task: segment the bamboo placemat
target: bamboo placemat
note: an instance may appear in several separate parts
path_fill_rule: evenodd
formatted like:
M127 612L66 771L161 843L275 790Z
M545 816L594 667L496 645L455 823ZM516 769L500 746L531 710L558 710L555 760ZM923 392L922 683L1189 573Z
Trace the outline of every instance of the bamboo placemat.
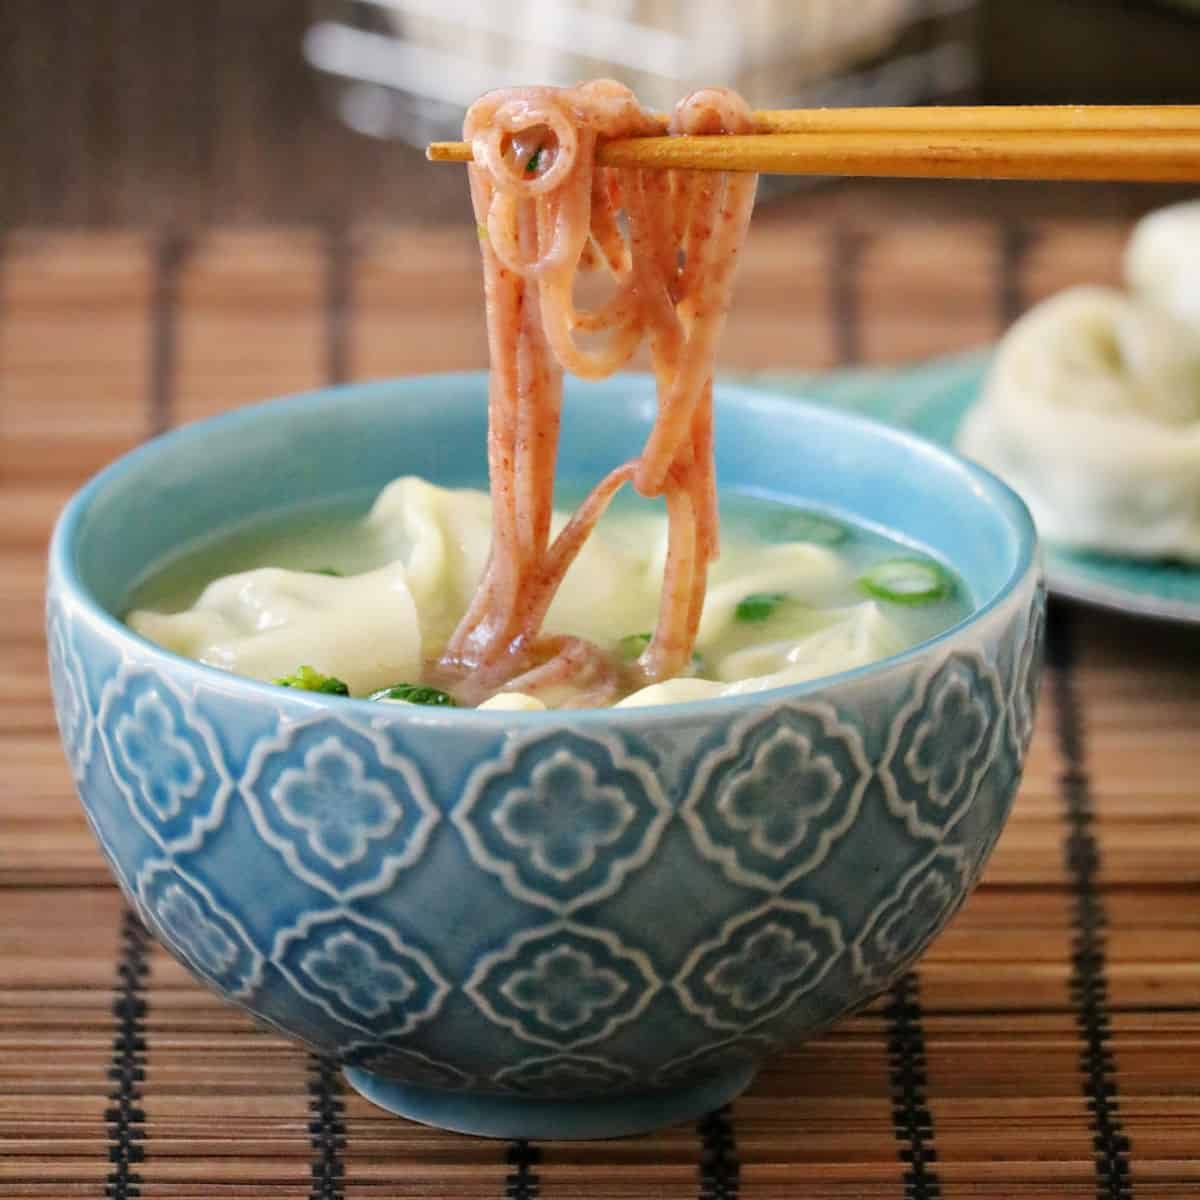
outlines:
M251 400L344 378L484 365L486 351L471 231L323 230L84 235L13 233L2 242L0 303L0 555L4 676L0 707L0 1194L10 1197L353 1197L810 1198L1200 1197L1200 644L1194 633L1053 607L1049 674L1031 757L1015 812L977 894L917 969L872 1009L770 1064L744 1098L696 1125L632 1140L591 1144L490 1142L441 1133L386 1116L341 1086L335 1071L220 1004L149 940L112 886L78 810L53 729L40 626L45 539L56 510L86 475L152 432ZM1115 279L1124 227L1089 220L1000 227L981 221L877 227L777 219L768 210L752 231L723 359L733 369L908 360L987 342L1025 304L1071 282Z

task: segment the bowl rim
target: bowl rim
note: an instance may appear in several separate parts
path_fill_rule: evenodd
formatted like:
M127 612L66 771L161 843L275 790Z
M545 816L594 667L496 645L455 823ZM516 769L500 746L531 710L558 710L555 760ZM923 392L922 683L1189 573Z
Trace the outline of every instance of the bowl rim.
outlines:
M488 729L659 725L684 719L733 718L909 665L959 638L1005 604L1040 563L1036 527L1024 500L997 476L958 453L911 432L863 415L751 384L715 380L716 392L748 406L808 411L851 430L862 430L890 439L909 451L957 472L963 483L995 505L1017 533L1017 562L1000 588L985 602L943 631L896 654L841 672L754 693L643 706L522 711L392 705L381 714L379 702L286 689L288 706L357 716L431 727L455 728L476 720ZM487 370L411 374L335 385L271 398L182 425L143 442L105 466L72 495L57 518L50 543L47 596L55 586L111 638L125 658L134 653L177 677L182 674L278 707L286 690L176 654L137 634L100 604L76 573L73 551L79 526L93 499L126 471L171 446L262 418L265 412L315 409L337 399L393 392L410 381L437 379L449 384L486 383ZM604 382L645 385L652 377L644 372L617 372Z

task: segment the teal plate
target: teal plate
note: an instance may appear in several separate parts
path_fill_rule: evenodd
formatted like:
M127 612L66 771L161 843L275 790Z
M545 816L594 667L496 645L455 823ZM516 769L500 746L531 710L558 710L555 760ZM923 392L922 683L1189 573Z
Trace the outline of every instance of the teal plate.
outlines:
M792 372L760 372L741 377L744 381L858 413L911 430L941 444L949 446L962 419L977 397L991 355L984 351L906 367L841 370L817 375L803 375ZM1200 624L1200 569L1179 564L1133 560L1046 546L1044 555L1048 589L1055 594L1129 614Z

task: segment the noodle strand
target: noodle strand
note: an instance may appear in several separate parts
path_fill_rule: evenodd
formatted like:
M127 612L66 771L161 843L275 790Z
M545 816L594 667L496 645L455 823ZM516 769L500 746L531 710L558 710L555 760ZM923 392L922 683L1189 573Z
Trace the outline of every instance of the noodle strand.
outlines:
M541 691L576 688L571 704L609 702L618 688L619 673L611 656L581 639L541 633L551 602L566 573L618 490L628 481L644 496L663 496L668 517L668 546L658 620L637 668L648 682L668 678L687 668L701 617L708 567L718 552L718 514L712 452L712 377L716 343L728 312L734 269L754 201L754 176L595 167L597 139L663 132L660 121L643 111L628 88L602 79L572 89L524 88L488 93L468 111L463 134L472 144L471 193L482 244L490 360L488 461L493 503L491 555L475 594L434 670L475 697L490 689ZM639 457L615 469L598 484L553 541L549 539L564 369L587 379L605 378L625 364L644 339L649 345L658 392L658 415ZM669 123L670 134L744 133L754 127L747 105L732 92L707 88L681 101ZM595 308L577 309L573 298L578 273L604 270L612 280L611 296ZM578 333L600 336L601 343L585 350L575 339Z

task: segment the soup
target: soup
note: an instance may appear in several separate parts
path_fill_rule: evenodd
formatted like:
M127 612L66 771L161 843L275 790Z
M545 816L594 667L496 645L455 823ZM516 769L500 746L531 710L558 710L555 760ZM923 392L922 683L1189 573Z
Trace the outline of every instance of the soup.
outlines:
M440 676L436 667L486 565L490 545L491 503L485 492L444 489L412 477L395 481L367 508L363 497L324 509L304 509L260 519L185 549L153 570L136 588L128 623L139 633L175 652L267 682L293 677L300 666L311 668L308 684L332 678L353 695L422 703L471 702ZM611 702L624 705L678 702L764 690L861 666L936 635L967 615L972 599L946 566L893 537L842 518L755 497L733 494L722 496L723 554L708 570L706 597L692 656L681 673L649 684L635 667L651 635L670 535L659 508L630 494L616 499L567 572L547 615L547 628L568 630L600 648L617 664L618 684ZM482 707L520 709L575 706L586 699L591 681L585 673L551 681L513 679L482 700ZM566 513L556 510L551 528L566 526Z
M830 517L725 497L722 538L713 455L712 392L716 347L731 300L735 267L753 207L756 178L739 172L602 167L595 152L603 138L752 133L755 118L741 98L726 89L703 89L683 99L668 120L642 109L629 89L608 79L566 89L531 87L490 92L470 107L463 127L474 157L468 172L482 262L490 360L487 444L490 494L446 491L414 477L395 481L362 519L330 511L238 533L147 580L129 624L150 639L224 669L290 686L397 702L524 709L666 703L758 691L865 665L941 630L963 615L968 597L943 566ZM623 366L645 342L656 383L657 413L640 453L610 470L567 514L553 508L564 371L599 380ZM576 283L587 274L607 292L592 308L578 306Z

